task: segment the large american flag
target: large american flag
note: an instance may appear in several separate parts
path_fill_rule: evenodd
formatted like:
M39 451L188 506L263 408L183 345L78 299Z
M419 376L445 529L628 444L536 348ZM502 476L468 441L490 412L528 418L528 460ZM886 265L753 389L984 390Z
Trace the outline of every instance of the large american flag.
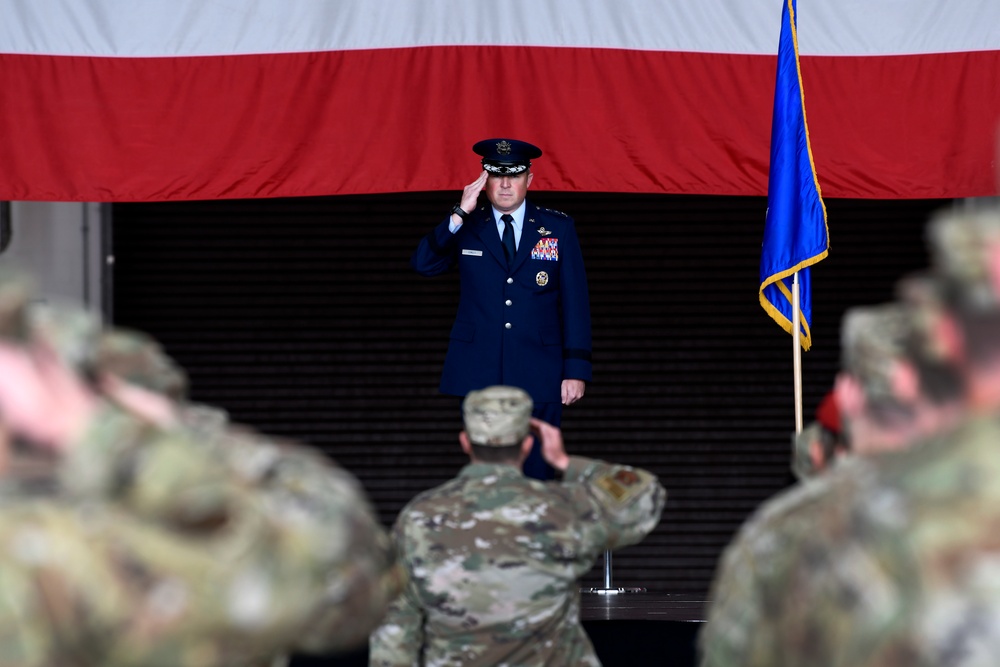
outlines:
M506 0L502 2L452 0L0 0L0 200L125 201L270 197L458 189L478 174L472 143L495 135L521 138L543 147L533 188L550 190L765 195L780 5L773 0ZM826 197L923 198L995 194L995 138L1000 112L1000 3L995 0L810 0L799 7L799 42L816 167Z

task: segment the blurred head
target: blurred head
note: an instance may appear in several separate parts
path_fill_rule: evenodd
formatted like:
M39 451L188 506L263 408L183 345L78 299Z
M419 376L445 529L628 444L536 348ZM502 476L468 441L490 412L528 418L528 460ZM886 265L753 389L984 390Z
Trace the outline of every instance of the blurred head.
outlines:
M990 208L979 210L944 210L933 216L927 227L927 240L935 274L940 281L944 301L951 306L958 306L971 311L993 311L1000 307L1000 228L1000 208Z
M974 410L992 412L1000 408L1000 209L995 207L981 210L946 211L936 214L927 227L927 239L935 275L938 280L941 306L938 327L938 337L940 344L961 370L966 384L968 405Z
M104 379L109 376L129 384L160 395L172 401L184 401L187 391L187 378L183 369L166 354L158 342L145 333L125 328L104 327L97 315L78 306L66 305L54 306L39 304L28 309L27 317L29 338L50 349L63 361L94 381L97 387L106 389Z
M953 367L935 354L923 312L912 304L892 303L883 305L852 308L846 312L842 325L842 368L835 383L835 395L846 438L852 451L863 454L882 450L903 448L952 423L962 395L961 384Z
M141 332L119 328L106 330L96 343L93 358L94 367L100 372L114 375L128 382L162 395L174 401L186 400L188 383L186 373L173 359L166 354L159 343L151 337Z
M0 270L0 431L0 444L5 461L12 443L16 442L36 450L54 453L72 445L85 429L95 410L96 398L78 368L61 357L53 343L45 337L35 335L34 316L39 306L31 277L6 269ZM78 347L73 347L73 354L78 356Z
M168 397L182 396L186 386L184 375L151 339L138 333L104 329L99 316L73 304L53 304L35 299L32 280L3 269L0 273L0 424L3 430L0 446L13 440L35 449L60 450L75 443L74 439L86 428L96 409L100 393L143 420L165 426L174 423L174 408Z
M522 389L506 386L493 386L468 393L463 403L464 430L460 435L460 440L465 451L477 462L518 464L531 446L530 421L533 404L531 397Z
M164 426L172 423L174 410L172 401L182 400L186 393L187 381L183 370L169 358L154 339L137 331L104 327L99 316L75 304L63 303L31 302L24 287L25 281L0 279L0 330L7 332L6 339L32 353L51 357L86 384L89 392L97 392L139 417Z
M103 331L103 326L99 316L81 307L73 305L56 305L48 303L38 303L28 307L26 314L28 338L32 341L49 349L66 364L86 375L92 370L94 351Z

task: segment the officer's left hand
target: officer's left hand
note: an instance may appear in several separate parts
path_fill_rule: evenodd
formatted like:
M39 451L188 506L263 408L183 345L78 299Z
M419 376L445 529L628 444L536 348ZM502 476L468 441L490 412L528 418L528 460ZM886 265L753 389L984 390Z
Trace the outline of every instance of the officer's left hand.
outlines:
M563 379L561 386L561 398L564 405L571 405L582 398L585 392L586 384L584 381L575 379Z

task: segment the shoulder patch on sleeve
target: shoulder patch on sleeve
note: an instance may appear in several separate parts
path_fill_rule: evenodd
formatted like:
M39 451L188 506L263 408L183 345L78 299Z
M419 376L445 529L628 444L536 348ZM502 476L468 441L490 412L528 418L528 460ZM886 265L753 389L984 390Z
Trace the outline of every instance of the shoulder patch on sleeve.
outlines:
M619 503L625 503L640 492L645 486L642 482L642 478L633 470L623 468L616 471L597 478L595 484Z

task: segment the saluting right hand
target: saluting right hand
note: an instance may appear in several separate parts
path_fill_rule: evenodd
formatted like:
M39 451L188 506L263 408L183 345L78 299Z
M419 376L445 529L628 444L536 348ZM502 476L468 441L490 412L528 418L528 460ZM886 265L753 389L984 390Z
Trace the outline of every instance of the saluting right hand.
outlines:
M102 373L98 379L98 385L102 393L114 402L120 408L145 421L165 429L176 426L178 419L175 405L163 395L124 380L114 374Z
M541 442L541 452L545 461L559 471L565 471L569 464L569 457L565 450L561 432L559 428L537 418L531 417L530 422L530 428L537 435Z
M461 208L469 213L473 212L477 205L479 195L485 187L486 181L489 173L483 170L477 179L464 188L460 204Z
M59 451L71 445L84 431L97 410L97 398L80 377L50 350L41 346L29 347L0 343L0 413L4 427L38 444Z

